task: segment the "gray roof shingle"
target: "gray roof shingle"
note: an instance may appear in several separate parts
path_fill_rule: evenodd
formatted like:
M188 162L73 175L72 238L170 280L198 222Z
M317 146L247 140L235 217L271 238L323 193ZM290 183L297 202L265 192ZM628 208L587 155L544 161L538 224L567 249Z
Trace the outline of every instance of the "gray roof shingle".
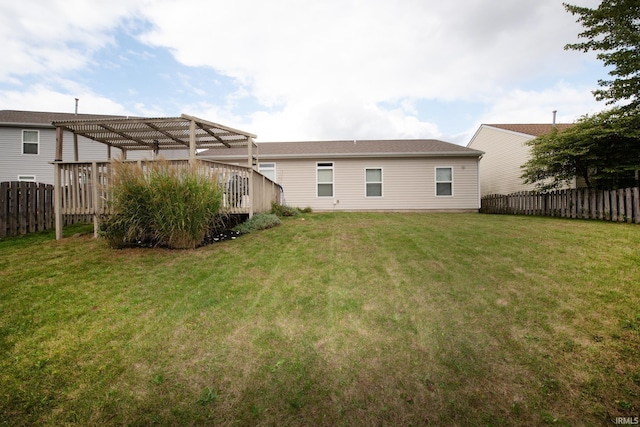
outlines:
M530 135L535 137L549 133L553 128L553 124L549 123L547 124L489 124L485 125L501 129L525 134ZM573 126L573 124L561 123L554 125L561 131Z
M41 112L31 111L9 110L0 110L0 124L40 124L46 126L51 126L52 121L77 120L99 119L116 118L123 118L124 116L109 115L87 114L62 113L58 112Z
M258 147L258 155L260 159L291 158L345 157L376 157L454 156L481 156L483 152L443 141L431 139L412 139L410 140L349 140L325 141L275 142L267 142L255 143ZM199 157L227 158L246 157L246 150L230 149L221 150L213 149L199 153Z

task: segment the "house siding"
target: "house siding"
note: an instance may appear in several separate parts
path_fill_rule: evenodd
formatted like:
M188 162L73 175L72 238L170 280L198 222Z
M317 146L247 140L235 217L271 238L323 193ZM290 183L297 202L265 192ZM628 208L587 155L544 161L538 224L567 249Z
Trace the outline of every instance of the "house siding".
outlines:
M521 178L522 170L520 166L527 162L530 156L530 149L525 143L534 138L533 136L494 128L482 125L467 147L486 152L480 162L481 195L496 194L507 194L520 191L530 191L536 187L532 184L524 184Z
M283 186L286 203L291 206L302 207L309 207L316 211L377 211L477 210L479 206L478 185L478 162L476 157L387 158L363 158L349 159L328 157L313 159L268 159L276 164L276 181ZM334 197L316 197L316 168L318 162L334 162ZM450 197L435 197L435 167L453 167L454 195ZM381 168L383 172L383 197L366 197L365 182L365 172L366 168Z
M54 168L51 164L55 159L56 143L56 132L54 128L26 126L0 127L0 182L17 180L18 175L34 175L38 182L53 184ZM79 136L78 141L78 155L80 161L103 161L107 159L107 145ZM22 154L22 130L39 130L39 154ZM64 132L63 161L74 161L73 134L69 132ZM152 156L150 151L128 153L128 158L134 159ZM120 156L120 150L112 149L112 157Z

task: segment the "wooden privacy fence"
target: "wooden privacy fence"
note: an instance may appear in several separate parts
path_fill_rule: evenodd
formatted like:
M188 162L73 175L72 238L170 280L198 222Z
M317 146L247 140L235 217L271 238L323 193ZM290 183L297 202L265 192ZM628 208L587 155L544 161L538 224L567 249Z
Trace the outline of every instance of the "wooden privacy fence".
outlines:
M41 231L53 228L53 185L33 182L14 181L0 183L0 237L15 236L32 232Z
M489 195L482 198L480 212L491 214L510 214L547 216L588 219L593 219L640 224L640 189L636 187L609 191L589 189L569 189L544 193L528 192L520 192L507 195Z
M22 181L0 182L0 238L16 236L34 232L43 231L54 228L54 186L50 184ZM64 225L79 223L91 222L92 215L72 215L68 214L63 216ZM67 187L63 192L68 193L72 190Z

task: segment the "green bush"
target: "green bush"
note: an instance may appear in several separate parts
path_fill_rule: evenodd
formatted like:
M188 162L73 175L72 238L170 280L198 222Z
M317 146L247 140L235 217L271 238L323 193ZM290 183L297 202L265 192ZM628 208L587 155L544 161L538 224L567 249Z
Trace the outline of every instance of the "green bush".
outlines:
M270 228L280 225L281 221L277 215L269 213L260 213L256 214L246 221L233 228L233 230L243 234Z
M222 203L223 190L216 180L203 174L194 167L172 167L166 160L150 163L145 170L135 163L113 162L114 178L111 189L111 215L103 223L102 234L113 247L120 247L134 245L159 245L171 248L194 248L202 243L207 232L217 221Z
M280 217L291 217L300 215L302 213L310 213L312 209L308 207L303 209L288 206L279 204L273 201L271 212L272 213Z

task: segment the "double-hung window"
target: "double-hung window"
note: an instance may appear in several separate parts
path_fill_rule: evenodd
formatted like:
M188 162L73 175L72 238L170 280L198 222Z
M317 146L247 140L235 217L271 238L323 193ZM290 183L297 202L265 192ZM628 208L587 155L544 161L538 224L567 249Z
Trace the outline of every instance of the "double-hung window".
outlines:
M22 154L34 154L39 155L39 130L22 130Z
M274 163L259 163L259 167L258 169L261 174L273 181L276 182L276 164Z
M436 196L453 196L453 167L436 167L435 170Z
M317 197L333 197L334 193L334 167L333 162L317 162Z
M365 168L365 175L366 197L382 197L382 168Z

